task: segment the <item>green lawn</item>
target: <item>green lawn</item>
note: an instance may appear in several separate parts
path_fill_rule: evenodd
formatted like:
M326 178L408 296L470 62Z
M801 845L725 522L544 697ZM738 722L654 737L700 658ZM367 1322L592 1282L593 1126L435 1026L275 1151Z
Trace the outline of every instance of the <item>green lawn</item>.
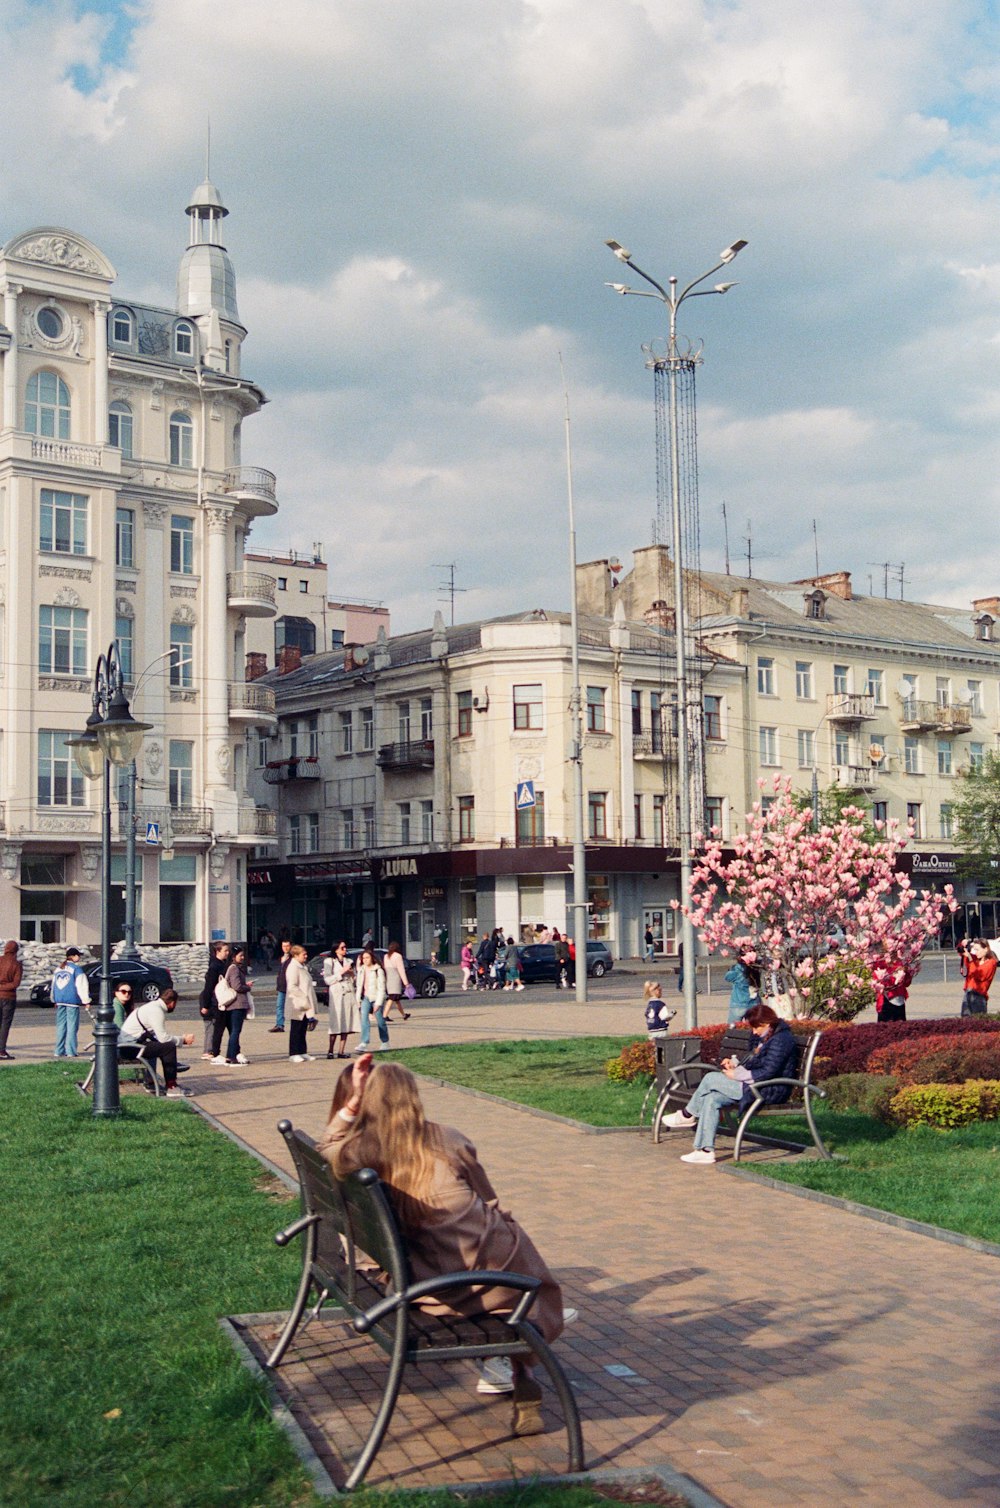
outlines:
M604 1068L608 1059L619 1054L624 1045L637 1040L633 1037L587 1037L553 1041L519 1041L416 1048L401 1054L400 1061L415 1072L487 1092L524 1104L600 1126L636 1126L648 1083L616 1084L607 1079Z

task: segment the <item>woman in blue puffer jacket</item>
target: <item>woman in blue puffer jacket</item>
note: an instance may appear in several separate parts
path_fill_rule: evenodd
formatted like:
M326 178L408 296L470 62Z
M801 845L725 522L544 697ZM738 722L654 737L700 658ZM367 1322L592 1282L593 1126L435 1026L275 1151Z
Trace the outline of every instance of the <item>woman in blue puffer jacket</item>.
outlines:
M731 986L731 992L727 1020L727 1025L732 1025L745 1019L746 1013L759 999L760 972L756 967L737 959L723 977Z
M758 1004L747 1010L744 1018L758 1040L755 1049L742 1065L734 1058L723 1059L719 1070L707 1073L685 1108L665 1117L663 1124L673 1129L696 1128L694 1150L682 1156L681 1161L697 1164L715 1164L714 1140L722 1107L737 1105L742 1112L748 1108L754 1096L748 1085L753 1082L793 1076L796 1057L796 1042L788 1024L769 1006ZM791 1090L788 1085L771 1085L761 1091L760 1096L768 1104L784 1103L790 1096Z

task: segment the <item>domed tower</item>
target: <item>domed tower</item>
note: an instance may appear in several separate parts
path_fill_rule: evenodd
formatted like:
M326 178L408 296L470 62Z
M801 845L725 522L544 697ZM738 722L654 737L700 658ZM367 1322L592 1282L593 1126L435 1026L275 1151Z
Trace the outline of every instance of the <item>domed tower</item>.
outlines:
M234 269L221 238L222 221L229 214L215 185L207 179L194 191L186 211L190 220L189 243L180 263L177 288L177 309L180 314L196 317L208 315L214 311L224 320L239 324Z

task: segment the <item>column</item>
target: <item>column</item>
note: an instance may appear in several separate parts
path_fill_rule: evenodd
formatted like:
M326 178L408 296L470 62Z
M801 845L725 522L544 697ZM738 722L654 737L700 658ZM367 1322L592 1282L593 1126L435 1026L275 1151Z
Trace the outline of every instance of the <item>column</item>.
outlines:
M142 571L140 580L141 608L137 621L142 644L135 647L136 665L138 671L149 665L170 647L164 618L167 571L165 536L169 505L160 502L144 501L141 505L143 528L140 560ZM166 711L169 676L152 674L144 684L140 704L134 714L142 721L153 724L152 731L145 736L143 752L138 760L138 775L142 787L137 798L139 806L166 806ZM131 506L131 500L123 494L121 501L123 506Z
M94 325L94 444L105 445L108 439L108 370L107 325L108 304L96 299L92 305Z
M205 509L206 533L206 571L201 603L204 643L203 727L205 731L204 770L206 804L212 807L215 814L214 828L218 832L236 832L237 809L232 777L232 747L230 735L228 689L231 675L227 580L229 532L233 523L233 508L213 504Z
M11 345L4 359L3 427L9 429L17 429L18 401L18 321L17 298L22 289L17 284L7 284L4 293L4 323L11 334Z

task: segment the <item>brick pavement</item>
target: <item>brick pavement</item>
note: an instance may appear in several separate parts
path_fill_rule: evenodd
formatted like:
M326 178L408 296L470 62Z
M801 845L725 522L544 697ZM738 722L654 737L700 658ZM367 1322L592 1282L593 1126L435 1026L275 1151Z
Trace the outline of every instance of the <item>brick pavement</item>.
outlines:
M1000 1504L1000 1436L996 1392L997 1260L752 1183L741 1183L676 1160L688 1142L658 1147L631 1134L594 1136L450 1089L427 1086L428 1112L470 1133L504 1200L534 1237L582 1315L558 1344L579 1395L589 1467L673 1466L735 1508L907 1504ZM419 1384L403 1401L369 1481L413 1486L476 1480L562 1468L565 1441L554 1412L550 1434L523 1442L506 1438L507 1404L475 1396L471 1372L451 1379L443 1395ZM274 1125L284 1115L313 1133L322 1128L337 1063L288 1064L260 1018L247 1026L251 1066L226 1073L198 1062L187 1078L206 1111L282 1166L286 1152ZM411 1022L393 1029L393 1043L633 1030L636 1007L564 1004L541 1013L528 996L453 998L418 1007ZM347 1374L325 1361L309 1331L283 1372L297 1416L334 1475L339 1471L330 1441L355 1427L371 1383L357 1342ZM21 1060L50 1051L51 1015L34 1031L24 1015ZM619 1362L635 1375L615 1379L605 1369Z

